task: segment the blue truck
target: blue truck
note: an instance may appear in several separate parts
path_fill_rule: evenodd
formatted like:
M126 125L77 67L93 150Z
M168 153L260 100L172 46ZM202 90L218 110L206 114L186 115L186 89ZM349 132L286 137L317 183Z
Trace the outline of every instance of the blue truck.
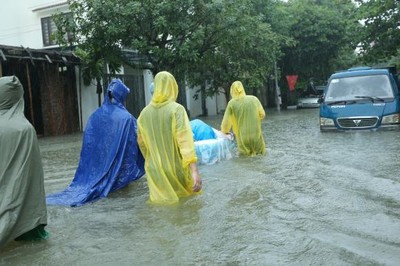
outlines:
M384 128L399 128L400 124L400 104L399 91L400 85L395 67L382 68L358 67L332 74L328 81L328 84L320 100L320 131L327 131L374 130Z

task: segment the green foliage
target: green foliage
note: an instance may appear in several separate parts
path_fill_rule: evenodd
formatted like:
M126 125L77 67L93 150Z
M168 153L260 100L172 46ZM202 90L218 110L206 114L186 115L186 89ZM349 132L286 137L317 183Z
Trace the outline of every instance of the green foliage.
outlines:
M172 1L142 0L69 0L70 8L73 18L73 23L62 21L58 24L61 37L67 29L74 33L74 41L81 50L85 51L84 61L87 65L87 77L96 76L96 66L104 62L110 64L112 69L116 70L121 63L145 63L127 61L122 55L122 49L133 49L145 57L141 61L150 62L153 72L156 73L161 70L167 70L174 74L178 79L189 81L191 85L201 85L207 80L213 80L213 87L206 93L213 94L222 86L226 89L235 79L244 79L249 88L256 88L262 85L263 81L270 71L272 62L279 54L279 35L274 33L257 10L255 4L261 0L178 0Z
M290 14L289 34L295 40L295 45L283 48L285 55L280 64L283 73L283 77L289 74L295 74L299 75L299 81L311 78L322 81L326 79L339 65L345 65L350 62L345 60L354 60L351 56L352 50L355 45L351 38L351 31L352 27L357 27L357 22L352 19L352 15L355 7L350 0L346 1L327 1L305 0L299 0L295 1L289 1L286 6L288 15ZM341 61L337 61L339 57Z
M112 73L117 72L122 63L134 66L148 66L156 73L162 70L167 70L174 74L179 81L188 81L191 86L200 85L207 96L223 92L228 99L230 84L236 80L241 80L249 92L255 94L265 87L266 80L273 75L274 62L278 61L282 83L286 85L285 76L289 74L299 74L299 84L306 84L311 77L322 82L335 70L347 68L355 64L359 58L354 50L360 43L363 59L377 62L379 57L398 62L400 37L399 30L399 0L373 0L367 1L357 0L359 7L351 0L173 0L69 0L71 17L59 16L54 17L58 28L57 39L65 46L77 45L76 54L80 56L85 65L83 69L85 82L92 79L100 79L106 61ZM141 55L133 59L124 56L123 50L135 51ZM65 39L65 32L71 32L70 39ZM365 26L360 25L359 19L363 19Z
M360 51L363 57L364 62L370 62L375 63L382 60L387 61L393 56L400 56L400 0L373 0L367 1L355 0L360 6L357 13L357 18L361 20L364 25L360 30Z
M197 62L188 67L192 73L196 73L196 75L190 75L189 80L192 84L200 84L206 80L212 81L208 88L207 94L212 95L216 93L224 93L227 98L229 97L230 84L236 80L241 80L249 93L256 94L258 90L263 88L266 78L271 75L274 60L280 55L279 44L282 37L272 31L271 26L265 22L263 17L257 10L256 1L247 1L243 0L224 5L224 16L217 16L215 21L210 26L208 31L212 31L212 35L218 40L214 43L214 49L210 49L204 52Z
M83 83L87 86L91 84L92 79L101 79L104 64L104 60L98 60L96 61L92 60L92 54L79 48L78 48L74 51L75 55L79 57L83 63L82 65L82 69Z

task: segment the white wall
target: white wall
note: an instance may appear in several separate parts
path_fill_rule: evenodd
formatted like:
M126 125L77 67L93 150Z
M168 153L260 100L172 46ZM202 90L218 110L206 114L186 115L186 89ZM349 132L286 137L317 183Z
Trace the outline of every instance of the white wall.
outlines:
M98 95L96 92L97 87L96 85L96 81L93 80L91 86L84 86L83 81L79 76L79 66L76 67L77 86L78 104L80 117L79 118L80 123L81 127L81 131L85 130L88 120L90 116L98 107ZM101 94L101 104L103 101L103 94Z
M143 69L144 83L145 97L146 105L148 105L150 103L152 96L150 92L150 84L153 82L154 78L151 70L145 69L144 71Z
M20 46L38 49L43 48L42 32L41 25L41 17L47 17L54 13L67 11L68 9L67 1L41 0L2 0L1 6L0 25L0 44L12 46Z
M222 94L218 94L220 95L215 95L211 97L207 97L206 102L207 109L208 111L208 115L212 116L215 115L222 114L226 107L226 103L225 96Z
M194 99L193 96L200 87L197 87L193 88L186 88L187 105L190 112L190 119L193 119L201 115L202 115L202 107L201 100L202 94L203 93L199 92L199 96L197 100ZM225 96L222 94L218 94L220 95L215 95L211 97L207 97L206 100L206 106L208 113L209 117L210 116L221 114L226 107L226 103Z
M186 94L187 108L190 112L190 119L193 119L202 114L202 112L201 107L202 109L201 102L201 93L199 93L199 96L197 100L196 101L193 97L196 93L196 91L200 88L199 86L192 88L186 86Z

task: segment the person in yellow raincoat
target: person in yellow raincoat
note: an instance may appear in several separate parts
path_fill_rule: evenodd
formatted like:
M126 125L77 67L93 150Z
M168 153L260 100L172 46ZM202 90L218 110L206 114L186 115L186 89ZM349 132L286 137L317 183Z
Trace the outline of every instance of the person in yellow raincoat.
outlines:
M138 118L138 141L139 147L145 159L145 169L150 197L150 202L154 203L169 204L178 202L179 198L191 195L201 191L202 183L201 178L196 165L197 160L192 132L187 114L185 108L176 102L178 94L178 85L173 75L165 71L161 71L155 76L154 83L154 93L152 97L151 103L144 108Z
M261 121L265 116L265 112L260 102L257 97L250 95L246 95L243 85L240 81L236 81L231 85L230 92L232 99L228 102L221 125L221 131L226 134L228 134L232 128L237 144L239 154L252 156L258 154L265 154L266 150L261 127Z

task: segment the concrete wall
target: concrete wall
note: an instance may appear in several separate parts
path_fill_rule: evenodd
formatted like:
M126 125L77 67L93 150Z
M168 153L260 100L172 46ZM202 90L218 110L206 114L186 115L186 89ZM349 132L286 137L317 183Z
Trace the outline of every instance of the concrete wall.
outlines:
M201 100L202 95L200 91L199 94L197 101L193 97L196 93L196 91L201 88L199 87L195 87L193 88L187 88L186 93L186 95L188 103L188 108L190 112L191 119L193 119L203 114ZM225 96L222 94L218 94L220 95L215 95L211 97L207 97L206 100L206 105L207 111L209 116L212 116L220 114L225 110L226 104Z
M98 107L98 96L96 92L96 83L93 79L91 86L85 86L82 79L80 78L79 67L76 67L76 77L78 77L77 82L77 90L78 100L79 112L80 116L79 118L82 132L86 128L87 122L90 116ZM101 96L101 102L103 102L103 93Z
M202 114L202 112L201 107L202 109L201 100L201 94L199 94L199 96L197 100L194 100L193 97L198 89L200 88L198 87L191 88L187 86L186 87L186 93L187 107L190 113L190 119L196 118L198 116Z

